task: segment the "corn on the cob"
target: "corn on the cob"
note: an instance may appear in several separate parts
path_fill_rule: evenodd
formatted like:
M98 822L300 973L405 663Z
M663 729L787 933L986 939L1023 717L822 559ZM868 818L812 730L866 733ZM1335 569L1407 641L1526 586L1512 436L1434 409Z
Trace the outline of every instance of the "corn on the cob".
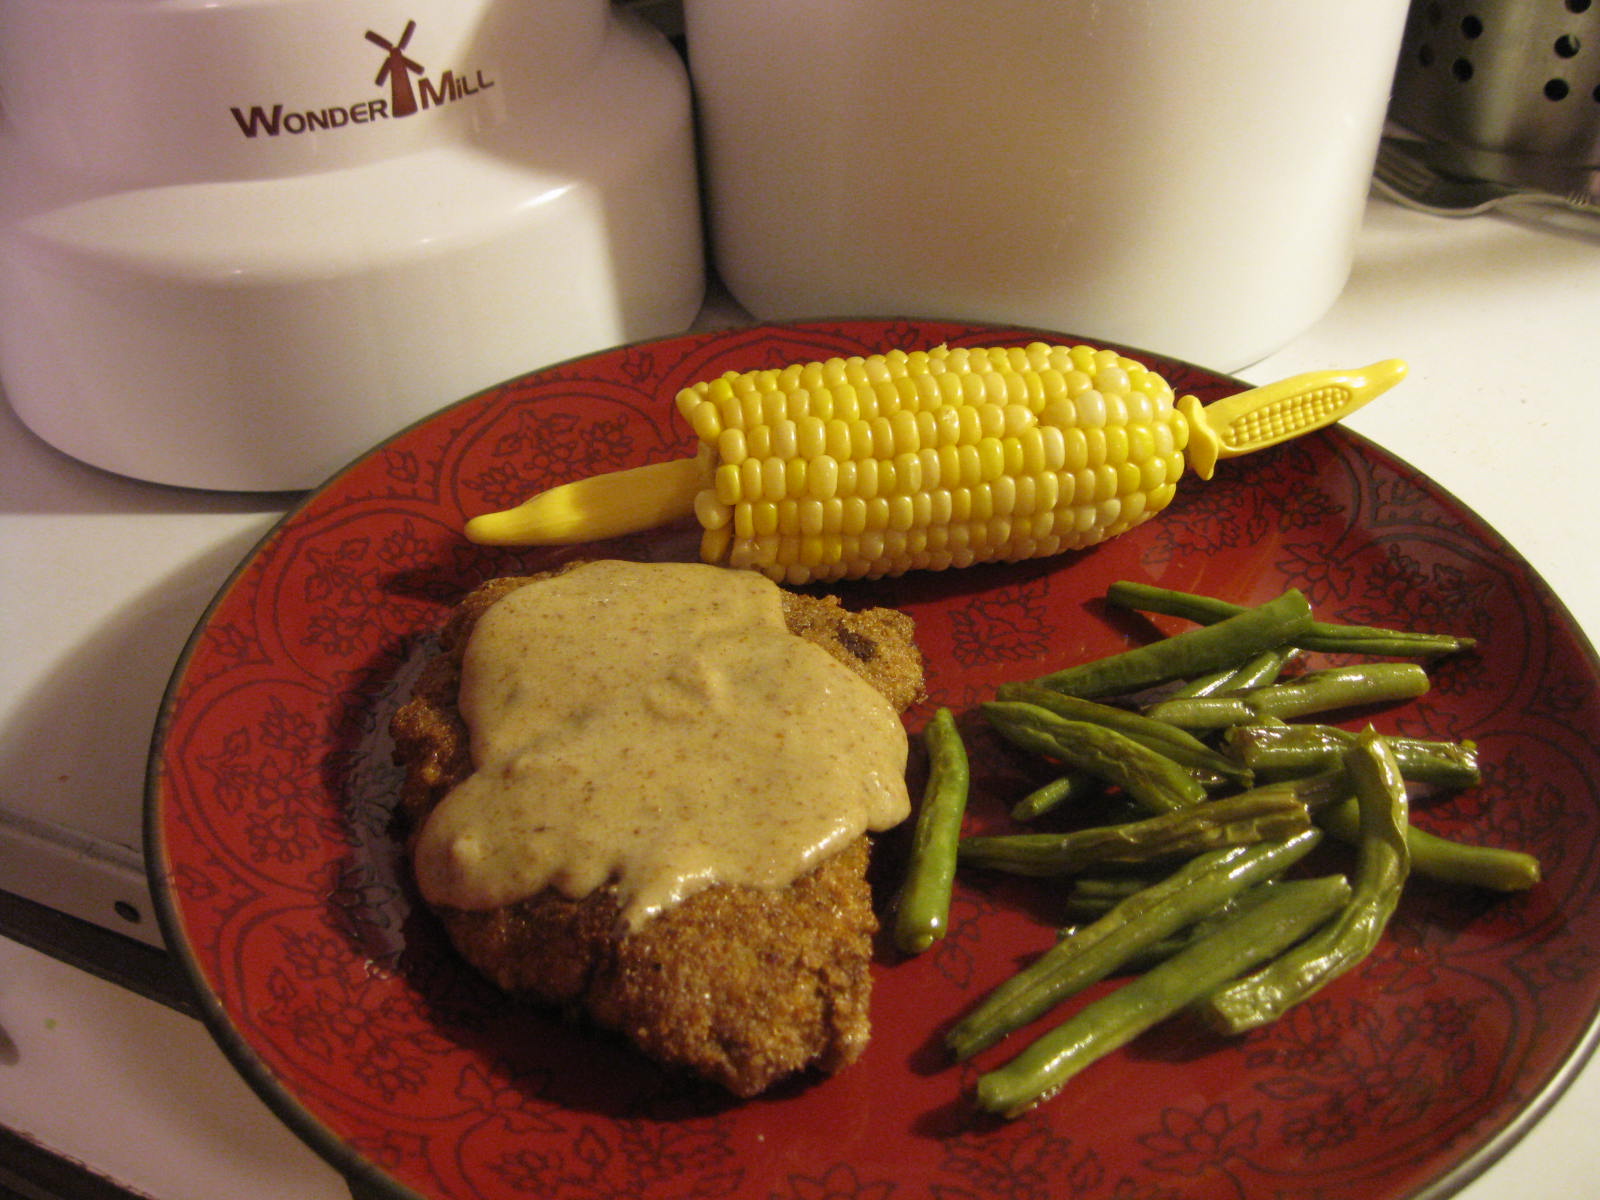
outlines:
M890 574L1048 555L1098 542L1146 520L1170 502L1183 467L1189 428L1165 379L1113 351L1035 343L1023 348L906 351L725 376L681 391L676 404L705 447L715 448L712 478L695 499L704 560L760 570L788 583Z
M829 581L1043 556L1092 545L1147 521L1171 502L1189 454L1198 474L1209 478L1214 462L1328 423L1399 380L1405 365L1391 360L1354 376L1321 372L1236 396L1205 409L1140 363L1110 350L1034 343L1025 346L901 351L726 374L681 390L675 404L700 441L697 457L580 481L542 494L516 509L475 518L466 526L469 539L491 543L574 542L650 527L679 511L693 511L703 529L701 556L707 562L757 569L783 583Z

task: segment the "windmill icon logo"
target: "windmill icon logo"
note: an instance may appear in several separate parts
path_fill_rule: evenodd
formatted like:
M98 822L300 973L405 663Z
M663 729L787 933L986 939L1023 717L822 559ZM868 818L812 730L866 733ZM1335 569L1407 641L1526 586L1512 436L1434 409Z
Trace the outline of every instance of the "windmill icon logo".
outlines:
M405 50L416 29L416 21L408 21L398 40L393 42L370 30L365 33L366 39L386 51L386 56L374 81L379 86L387 82L390 89L390 115L394 117L406 117L418 111L418 104L412 82L412 74L421 75L425 68L407 56Z

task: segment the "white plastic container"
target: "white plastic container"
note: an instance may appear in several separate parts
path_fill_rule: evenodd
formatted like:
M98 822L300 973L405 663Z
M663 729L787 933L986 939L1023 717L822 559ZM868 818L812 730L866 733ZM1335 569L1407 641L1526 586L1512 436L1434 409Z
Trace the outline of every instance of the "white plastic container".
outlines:
M307 488L383 437L448 403L523 371L618 342L679 332L695 318L704 285L689 86L680 59L656 30L590 0L0 0L0 384L21 418L46 441L87 462L142 479L206 488L264 490Z
M860 0L684 0L689 54L700 114L714 261L734 296L759 317L939 315L1041 326L1131 344L1233 371L1266 355L1314 322L1342 291L1366 195L1407 7L1405 0L1350 0L1333 6L1270 0Z

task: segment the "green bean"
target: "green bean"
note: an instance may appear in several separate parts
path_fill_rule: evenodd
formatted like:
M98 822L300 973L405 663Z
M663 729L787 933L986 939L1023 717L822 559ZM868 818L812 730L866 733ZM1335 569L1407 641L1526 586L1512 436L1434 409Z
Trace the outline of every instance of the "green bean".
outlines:
M1426 693L1431 685L1427 672L1417 664L1406 662L1378 662L1310 671L1293 679L1246 692L1245 698L1261 715L1287 720L1312 714L1345 708L1413 699Z
M1385 740L1396 757L1403 778L1410 782L1449 788L1463 788L1477 786L1482 777L1475 743L1469 742L1452 742L1396 736L1387 736Z
M1027 703L1043 708L1066 720L1082 721L1112 729L1167 757L1183 767L1247 785L1253 781L1251 774L1236 761L1220 753L1184 730L1133 711L1023 683L1001 685L996 692L998 701Z
M1342 763L1315 773L1258 784L1256 791L1268 790L1279 791L1298 799L1313 815L1350 799L1353 791Z
M1476 639L1466 636L1396 630L1378 627L1332 623L1318 621L1295 641L1302 650L1380 656L1433 659L1468 650L1476 646Z
M958 849L960 863L1025 875L1044 876L1072 874L1093 868L1138 866L1224 847L1290 837L1310 826L1310 813L1291 788L1275 784L1136 821L1064 832L964 837Z
M1289 661L1298 652L1292 647L1280 647L1261 653L1237 668L1222 670L1198 677L1173 690L1169 698L1209 696L1232 691L1246 690L1275 682Z
M1535 856L1519 851L1459 842L1432 834L1412 824L1407 824L1406 835L1411 874L1450 884L1478 887L1499 892L1513 892L1527 890L1537 885L1542 877L1541 863ZM1357 843L1360 836L1360 818L1357 803L1352 798L1319 813L1317 819L1320 825L1340 840Z
M1126 580L1119 580L1108 586L1106 600L1113 605L1128 610L1173 616L1203 625L1211 625L1235 615L1245 607L1220 598Z
M1274 877L1265 880L1247 891L1229 899L1192 926L1149 948L1145 969L1179 952L1195 942L1212 934L1227 921L1267 897L1280 881Z
M1072 881L1061 901L1061 911L1064 916L1076 919L1097 919L1105 915L1134 893L1152 885L1153 880L1137 875L1116 877L1080 877Z
M1118 875L1106 877L1098 876L1081 876L1073 880L1069 890L1069 896L1101 898L1119 902L1151 885L1155 881L1137 876Z
M1334 726L1313 724L1248 724L1231 727L1223 737L1223 744L1230 755L1265 778L1279 778L1326 768L1342 759L1343 752L1357 739L1354 732ZM1452 742L1385 735L1384 739L1395 756L1403 778L1410 782L1453 788L1471 787L1482 781L1475 745L1469 742Z
M1206 921L1150 944L1137 951L1111 971L1107 977L1113 978L1124 975L1135 975L1145 972L1191 945L1198 937L1207 935L1215 928L1215 924ZM1240 906L1231 904L1218 911L1219 922L1241 910Z
M941 707L936 711L923 732L929 755L929 773L914 832L907 873L898 897L895 924L895 941L902 953L915 954L924 951L947 932L960 833L969 793L969 766L966 752L951 710Z
M1015 701L993 701L982 704L981 712L1002 737L1024 749L1058 759L1123 789L1138 806L1150 812L1174 811L1204 801L1206 789L1195 777L1169 758L1112 729L1087 722L1068 720L1038 706Z
M1028 793L1011 808L1010 816L1021 823L1031 821L1069 801L1100 790L1103 782L1091 773L1078 769L1068 769L1062 774Z
M1291 640L1300 649L1339 653L1354 653L1378 656L1435 658L1476 646L1474 638L1317 621ZM1209 625L1242 612L1242 606L1215 598L1121 580L1108 589L1107 600L1122 608L1174 616Z
M980 1076L977 1085L977 1103L986 1110L1012 1119L1054 1095L1074 1074L1248 969L1286 948L1323 923L1349 901L1350 885L1339 875L1277 883L1266 889L1263 898L1174 956L1078 1011L1003 1065Z
M1093 921L1105 916L1115 905L1116 901L1109 897L1099 897L1080 895L1069 895L1062 900L1059 911L1062 917L1073 922Z
M1198 921L1254 885L1279 874L1308 853L1321 836L1314 829L1287 840L1203 853L1168 876L1125 897L1104 917L1052 946L1025 968L1003 982L947 1033L946 1042L958 1059L966 1059L1043 1014L1047 1010L1118 969L1132 955Z
M1140 973L1171 957L1204 937L1208 936L1226 921L1265 897L1275 884L1274 880L1269 879L1238 895L1228 899L1194 924L1139 949L1110 972L1111 976ZM1074 935L1088 926L1065 927L1057 932L1063 938Z
M1186 697L1161 700L1144 709L1144 715L1154 720L1171 724L1175 727L1196 732L1207 732L1261 720L1261 714L1240 695L1213 695L1202 697Z
M1198 1007L1204 1019L1227 1033L1239 1033L1266 1024L1363 960L1378 942L1398 902L1409 867L1407 839L1408 807L1405 786L1391 750L1375 732L1368 728L1346 754L1345 768L1355 789L1360 825L1357 866L1351 901L1332 923L1298 946L1253 974L1207 996Z
M1035 679L1037 685L1089 699L1139 691L1158 684L1235 667L1257 655L1290 642L1312 623L1310 605L1300 591L1293 589L1254 609L1246 609L1220 621Z
M1144 710L1147 717L1189 729L1217 729L1265 718L1284 720L1334 710L1411 699L1426 693L1430 686L1427 672L1415 663L1380 662L1310 671L1296 678L1235 695L1174 699L1158 702Z
M1107 977L1114 978L1118 976L1139 974L1179 952L1194 941L1196 926L1151 943L1134 952L1110 971ZM1076 936L1085 926L1069 926L1060 931L1063 937Z

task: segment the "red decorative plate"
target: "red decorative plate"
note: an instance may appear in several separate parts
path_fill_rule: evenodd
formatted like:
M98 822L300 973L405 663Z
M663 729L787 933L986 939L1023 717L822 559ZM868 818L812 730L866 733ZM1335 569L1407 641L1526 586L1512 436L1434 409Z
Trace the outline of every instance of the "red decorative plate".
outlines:
M161 719L147 806L154 879L166 939L189 968L212 1032L268 1105L362 1188L377 1195L558 1200L887 1200L891 1197L1119 1200L1256 1196L1440 1197L1461 1185L1524 1130L1592 1048L1600 999L1600 673L1593 650L1531 569L1470 511L1379 449L1338 429L1223 465L1212 482L1189 478L1161 517L1096 549L1055 559L841 587L849 602L899 605L917 618L933 703L967 707L1004 681L1121 647L1138 629L1098 605L1107 583L1129 577L1254 603L1298 585L1327 619L1427 627L1479 636L1482 652L1438 665L1432 694L1377 718L1385 731L1478 741L1486 766L1481 788L1417 802L1419 825L1539 854L1548 877L1534 892L1506 898L1413 883L1378 954L1274 1026L1229 1042L1176 1022L1092 1066L1050 1104L1011 1124L975 1120L965 1100L972 1072L945 1062L937 1040L953 1016L1053 937L1039 888L961 884L950 938L917 960L879 959L872 1046L850 1071L741 1104L657 1071L621 1043L505 1000L463 968L410 894L390 820L395 783L385 728L445 607L482 578L543 567L575 551L489 551L461 540L462 520L572 477L683 455L693 440L668 403L678 386L725 371L909 345L1009 343L1036 333L938 322L856 322L744 329L616 349L521 377L442 411L367 455L286 517L220 593L180 662ZM997 821L1022 778L1015 758L975 736L976 823ZM1245 385L1194 367L1130 351L1207 402ZM606 545L611 556L685 557L695 539L673 530Z

